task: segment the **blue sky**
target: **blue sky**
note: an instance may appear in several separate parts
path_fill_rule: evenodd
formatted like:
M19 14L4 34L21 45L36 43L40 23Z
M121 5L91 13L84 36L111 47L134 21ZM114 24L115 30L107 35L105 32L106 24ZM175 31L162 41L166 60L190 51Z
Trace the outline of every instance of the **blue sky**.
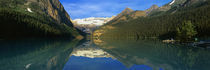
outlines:
M172 0L60 0L66 10L69 14L72 19L82 18L93 17L111 17L111 16L119 14L122 11L127 7L128 7L134 10L143 10L147 9L151 6L155 4L159 6L161 6L165 4L170 2Z

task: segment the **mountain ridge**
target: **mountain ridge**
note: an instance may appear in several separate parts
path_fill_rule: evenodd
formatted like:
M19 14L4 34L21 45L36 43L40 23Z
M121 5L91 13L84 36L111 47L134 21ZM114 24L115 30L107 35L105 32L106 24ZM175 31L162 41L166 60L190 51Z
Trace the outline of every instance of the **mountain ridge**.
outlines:
M116 16L111 16L113 17L105 17L107 18L99 17L92 17L81 19L77 19L73 20L73 22L74 26L81 30L82 31L86 33L92 33L92 31L93 31L99 27L105 24L114 18Z
M183 1L181 0L175 0L173 3L171 2L158 8L154 10L146 16L136 18L132 18L132 17L126 20L114 20L114 22L110 22L106 25L101 27L94 32L94 36L97 38L112 38L112 37L117 39L118 37L125 38L133 38L139 40L137 39L144 38L152 38L167 39L176 38L177 33L176 29L181 26L179 25L185 21L189 21L193 24L192 25L196 27L195 30L199 33L195 36L198 37L209 37L210 35L209 33L210 29L209 30L210 26L208 23L209 21L209 15L210 17L208 10L210 7L210 0L200 0L202 1L194 0ZM128 14L130 15L125 15L128 17L129 17L133 14ZM154 7L156 6L151 6Z
M66 37L77 38L77 36L85 35L85 34L73 26L71 19L67 12L65 10L63 6L60 2L59 0L15 0L2 0L0 3L0 15L2 23L0 25L1 25L0 29L2 34L1 33L0 38L9 38L28 37Z
M124 18L120 18L125 15L129 15L131 13L135 11L133 10L132 9L127 7L127 8L124 9L121 13L116 16L113 20L121 19L125 19Z
M126 8L114 18L109 22L106 24L115 24L121 21L125 21L129 19L134 18L142 17L146 16L146 15L145 11L135 11L130 8L126 7L128 8Z

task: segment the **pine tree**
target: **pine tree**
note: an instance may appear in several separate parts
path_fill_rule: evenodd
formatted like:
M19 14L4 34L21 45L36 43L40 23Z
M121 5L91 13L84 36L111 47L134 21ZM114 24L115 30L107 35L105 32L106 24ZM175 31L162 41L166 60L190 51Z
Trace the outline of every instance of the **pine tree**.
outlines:
M195 27L191 22L192 21L185 21L178 27L177 28L177 38L181 41L186 41L184 42L189 41L191 41L193 37L197 34L197 30L196 32Z

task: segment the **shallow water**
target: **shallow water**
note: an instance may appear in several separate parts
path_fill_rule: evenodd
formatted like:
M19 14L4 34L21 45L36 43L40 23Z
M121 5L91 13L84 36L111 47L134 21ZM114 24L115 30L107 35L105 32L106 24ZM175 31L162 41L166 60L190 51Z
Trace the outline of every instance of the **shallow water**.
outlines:
M137 40L139 41L133 40L109 40L101 41L97 40L80 42L76 40L26 40L6 41L2 40L0 43L0 70L209 70L210 68L210 51L209 49L186 46L175 44L169 44L163 43L158 40Z

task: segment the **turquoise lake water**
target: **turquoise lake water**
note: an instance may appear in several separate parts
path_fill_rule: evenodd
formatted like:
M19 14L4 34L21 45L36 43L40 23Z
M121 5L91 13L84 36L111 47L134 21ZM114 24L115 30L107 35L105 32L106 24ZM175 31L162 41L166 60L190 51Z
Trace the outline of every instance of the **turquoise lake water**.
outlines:
M157 40L117 40L95 41L89 41L67 40L16 40L10 41L0 40L0 70L210 70L210 49L202 48L187 46L176 44L171 44L163 43Z

